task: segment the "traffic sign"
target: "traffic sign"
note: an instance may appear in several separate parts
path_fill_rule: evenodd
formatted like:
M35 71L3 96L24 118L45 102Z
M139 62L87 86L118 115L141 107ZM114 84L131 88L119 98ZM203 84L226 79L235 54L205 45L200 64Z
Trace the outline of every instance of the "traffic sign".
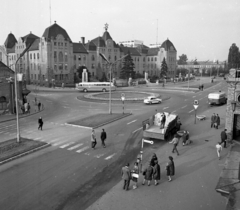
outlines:
M122 101L126 100L125 99L125 94L123 93L122 92L121 97Z
M196 104L193 105L196 111L197 107L198 109L198 105L194 105Z
M153 144L153 141L151 141L143 139L144 142L151 144Z
M198 105L199 104L198 100L194 100L194 105Z

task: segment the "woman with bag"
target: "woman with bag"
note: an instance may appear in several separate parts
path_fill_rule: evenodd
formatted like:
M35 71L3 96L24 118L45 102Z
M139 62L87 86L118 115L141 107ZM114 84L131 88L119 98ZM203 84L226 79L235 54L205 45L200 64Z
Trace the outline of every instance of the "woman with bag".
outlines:
M169 161L166 165L166 169L169 183L172 179L172 178L170 177L175 175L175 167L174 163L173 158L172 156L169 156Z
M133 187L133 189L136 189L137 188L137 184L139 176L139 167L137 161L136 163L135 161L134 166L131 172L132 181L134 182Z
M148 167L143 171L144 179L142 185L144 185L146 180L148 181L148 186L150 186L150 183L152 179L153 173L153 168L150 163L149 163Z
M160 178L161 180L161 171L159 163L158 165L158 160L155 160L155 164L153 168L153 178L155 182L155 185L158 185L159 183Z

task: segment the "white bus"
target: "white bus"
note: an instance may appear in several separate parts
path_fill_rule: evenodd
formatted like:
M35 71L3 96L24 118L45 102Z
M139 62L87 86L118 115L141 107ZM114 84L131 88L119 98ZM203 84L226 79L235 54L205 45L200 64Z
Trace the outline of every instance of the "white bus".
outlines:
M110 87L110 82L82 82L84 83L80 83L76 84L76 89L80 91L86 92L91 91L100 91L104 92L109 91ZM111 91L117 90L116 89L116 88L113 84L112 82L111 85Z

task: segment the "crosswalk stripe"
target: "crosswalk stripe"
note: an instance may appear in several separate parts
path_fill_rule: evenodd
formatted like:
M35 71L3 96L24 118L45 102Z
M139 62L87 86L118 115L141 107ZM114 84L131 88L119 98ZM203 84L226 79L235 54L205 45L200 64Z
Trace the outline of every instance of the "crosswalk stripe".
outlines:
M116 155L116 153L113 154L105 158L105 160L111 159L112 157Z
M75 151L78 153L80 153L88 149L89 147L90 146L85 146L87 147L83 147L82 149Z
M60 148L64 148L69 146L70 145L74 144L76 142L72 142L65 144L61 146L60 147Z
M72 150L78 148L78 147L83 145L83 143L81 143L74 146L67 149L69 150Z
M40 137L36 137L38 138L34 138L33 140L40 140L42 138Z
M52 140L48 142L51 143L55 142L59 140L59 138L55 139Z
M100 155L96 155L93 157L99 158L105 155L106 154L98 154Z

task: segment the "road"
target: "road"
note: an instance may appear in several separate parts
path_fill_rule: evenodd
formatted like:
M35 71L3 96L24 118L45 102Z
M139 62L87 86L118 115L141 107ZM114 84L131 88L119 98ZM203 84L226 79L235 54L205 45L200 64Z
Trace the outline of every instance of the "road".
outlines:
M208 109L206 98L209 91L199 92L195 94L191 93L169 93L172 98L160 105L146 106L142 104L126 104L126 111L132 111L133 115L115 122L104 127L108 134L107 144L107 148L101 148L99 143L96 150L91 150L89 140L90 130L65 125L69 120L78 119L101 112L108 112L108 104L82 102L75 99L80 93L69 93L65 94L59 93L38 93L38 97L44 104L46 108L45 111L35 116L31 116L20 120L21 130L21 136L52 143L52 147L46 149L1 166L0 170L1 174L0 181L1 185L0 196L0 209L74 209L84 209L115 185L119 180L119 170L121 166L127 162L133 161L139 152L141 136L141 122L146 119L157 110L160 111L170 111L179 114L183 123L189 119L194 117L194 113L192 103L195 98L200 101L199 113ZM15 126L13 122L8 122L0 125L0 134L1 142L15 136ZM154 146L148 148L145 152L145 157L149 156L153 149L162 146L166 142L155 142ZM44 120L44 127L43 131L37 131L37 118L41 115ZM113 112L122 112L122 105L113 105ZM151 88L151 92L159 92L158 88ZM100 127L97 131L98 140L100 133ZM147 90L143 88L140 90Z

